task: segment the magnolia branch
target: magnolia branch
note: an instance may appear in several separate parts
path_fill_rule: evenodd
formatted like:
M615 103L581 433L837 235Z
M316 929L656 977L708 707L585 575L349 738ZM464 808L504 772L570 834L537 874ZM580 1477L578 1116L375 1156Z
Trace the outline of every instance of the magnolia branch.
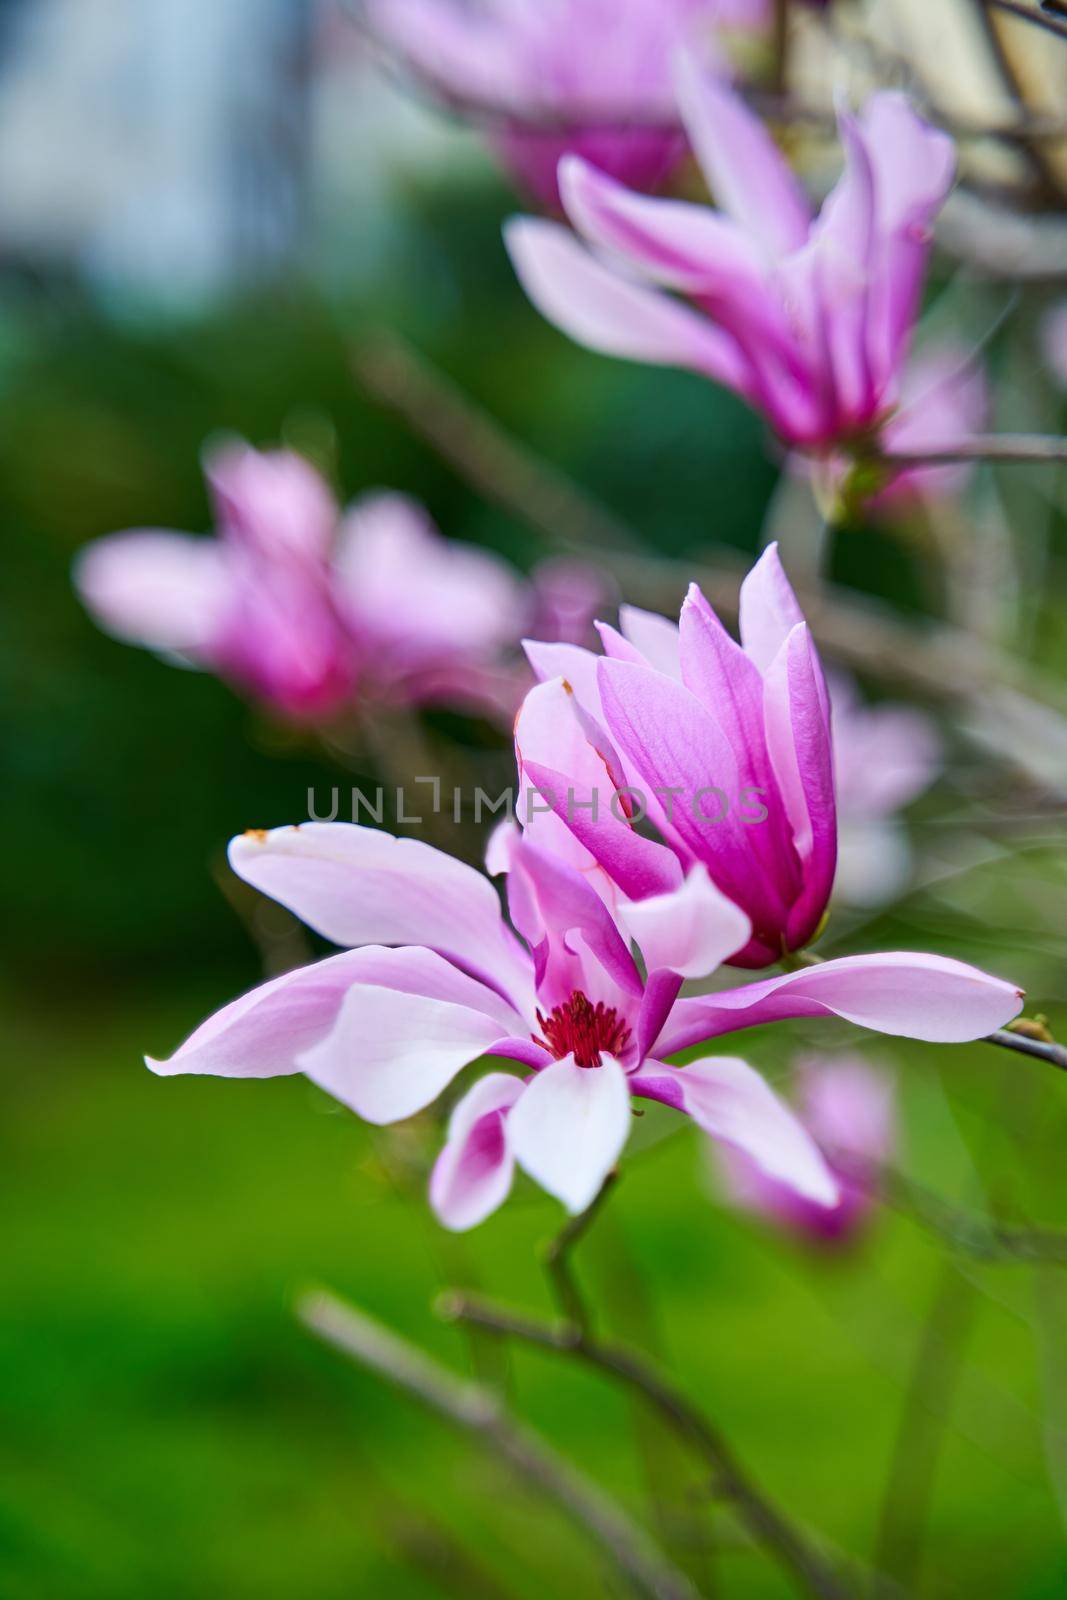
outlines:
M625 1511L549 1447L535 1432L509 1415L495 1394L482 1385L463 1380L385 1327L326 1290L307 1293L298 1303L297 1316L314 1334L360 1366L371 1371L459 1427L479 1437L529 1483L545 1495L594 1540L639 1593L649 1600L699 1600L688 1578L666 1559L643 1530Z
M636 1392L704 1461L711 1472L715 1491L732 1504L755 1540L820 1600L846 1600L850 1592L834 1570L752 1482L712 1423L652 1365L630 1349L600 1340L592 1331L589 1315L570 1268L570 1253L590 1228L618 1177L612 1172L586 1211L569 1221L545 1252L545 1266L564 1320L552 1323L501 1307L483 1297L453 1290L439 1301L439 1313L447 1320L463 1322L540 1347L574 1356Z
M543 1349L574 1356L636 1392L701 1456L711 1472L714 1490L732 1505L757 1543L768 1551L813 1594L824 1600L846 1600L852 1592L823 1558L754 1485L712 1424L674 1387L639 1356L622 1347L603 1342L569 1323L555 1324L512 1311L479 1296L456 1292L443 1296L439 1308L445 1319L465 1322Z
M922 447L902 452L890 451L873 453L869 460L901 469L963 463L1043 464L1067 462L1067 437L1020 434L975 435L946 447Z

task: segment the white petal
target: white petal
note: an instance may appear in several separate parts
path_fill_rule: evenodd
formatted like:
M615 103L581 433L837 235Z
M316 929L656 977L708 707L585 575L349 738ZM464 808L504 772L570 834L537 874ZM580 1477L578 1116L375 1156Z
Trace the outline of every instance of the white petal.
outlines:
M631 1117L629 1089L625 1073L615 1058L604 1056L600 1067L580 1068L570 1056L543 1070L528 1086L509 1116L509 1133L514 1156L529 1175L576 1215L592 1202L618 1158L628 1137Z
M752 930L750 918L712 883L703 864L697 864L677 890L638 901L628 901L619 904L616 916L629 936L638 944L648 972L667 969L684 978L705 978L748 943Z

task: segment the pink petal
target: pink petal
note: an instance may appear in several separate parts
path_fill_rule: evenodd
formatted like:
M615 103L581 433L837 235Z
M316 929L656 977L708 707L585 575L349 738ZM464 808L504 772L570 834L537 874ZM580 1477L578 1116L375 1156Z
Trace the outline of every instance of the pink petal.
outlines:
M422 506L404 495L382 492L362 496L346 513L335 555L335 591L340 607L371 656L370 667L376 676L422 672L456 663L490 658L519 639L526 617L526 598L515 572L502 560L475 547L444 539Z
M288 908L319 933L338 944L426 945L485 977L521 1006L528 1002L531 977L526 958L504 922L495 889L479 872L421 841L396 838L378 829L337 822L308 824L244 833L230 842L230 864L239 876Z
M930 954L894 952L842 958L714 995L678 1001L657 1046L658 1054L666 1055L717 1036L759 1024L799 1017L838 1016L859 1026L899 1036L955 1044L982 1038L1010 1021L1021 1009L1023 992L1015 986L961 962Z
M337 504L324 479L306 459L294 451L261 452L238 440L215 444L205 451L204 470L214 499L219 527L264 560L289 560L314 566L326 558L340 515Z
M589 713L600 720L600 705L596 674L598 657L591 651L573 644L523 640L523 649L537 679L542 683L559 678L568 683L578 700Z
M619 1157L629 1134L631 1117L630 1096L626 1075L617 1061L606 1055L600 1067L580 1068L571 1056L556 1062L532 1079L508 1117L508 1130L514 1157L529 1175L575 1215L590 1205Z
M143 530L110 535L85 546L75 559L73 581L82 601L100 627L116 638L156 650L178 653L205 665L219 637L232 589L226 558L216 542L158 530Z
M828 198L812 231L815 248L812 270L823 319L829 386L833 393L837 428L867 423L878 411L882 396L881 386L875 386L870 351L869 302L875 234L875 181L871 158L857 121L845 112L839 116L839 128L846 155L846 170Z
M366 1120L379 1125L405 1119L432 1103L463 1067L485 1054L522 1019L500 1014L500 998L428 950L408 949L377 952L382 970L348 989L331 1033L299 1056L300 1070Z
M740 1058L711 1057L689 1063L683 1070L651 1063L632 1082L633 1092L676 1104L710 1135L744 1152L763 1172L819 1205L832 1206L839 1200L839 1187L817 1145L799 1120L759 1074Z
M697 860L703 861L720 890L749 913L757 930L778 928L784 921L784 907L778 887L770 882L752 847L752 829L744 824L737 801L740 789L735 754L718 725L688 689L654 670L627 662L603 660L599 668L602 703L610 731L628 765L651 792L674 790L670 828Z
M481 1079L455 1106L449 1123L447 1139L432 1171L429 1190L431 1205L442 1223L452 1231L464 1231L481 1223L504 1201L511 1187L514 1164L508 1137L506 1113L523 1093L523 1082L510 1074L492 1073Z
M650 198L631 191L577 157L566 157L560 166L560 186L565 210L571 222L592 246L629 261L636 270L663 286L706 296L723 296L732 304L739 303L763 318L771 306L763 259L741 228L708 207L676 200Z
M227 1005L202 1024L168 1060L145 1058L150 1069L159 1075L201 1074L246 1078L264 1078L298 1072L297 1056L321 1039L333 1027L346 993L370 968L367 951L343 953L287 973L264 984Z
M719 205L764 245L771 255L782 255L799 247L806 240L811 214L803 190L760 119L748 110L742 99L726 82L701 72L690 57L685 57L679 70L678 98L689 135L712 192Z
M567 230L552 223L529 218L514 219L504 231L507 248L524 289L540 313L570 337L592 350L633 360L691 368L747 395L750 388L750 372L734 341L702 317L663 294L631 282L592 256Z
M616 915L625 932L639 945L648 973L666 969L685 979L706 978L746 944L752 933L750 918L712 883L703 864L695 865L678 889L641 900L620 902Z
M777 655L792 629L805 618L780 561L777 543L771 543L741 583L739 609L740 634L744 648L761 672L765 672Z

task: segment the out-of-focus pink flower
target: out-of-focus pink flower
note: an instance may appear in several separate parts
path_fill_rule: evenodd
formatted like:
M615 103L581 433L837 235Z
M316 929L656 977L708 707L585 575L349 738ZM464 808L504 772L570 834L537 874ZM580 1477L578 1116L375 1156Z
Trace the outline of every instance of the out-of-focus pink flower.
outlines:
M879 1166L892 1158L897 1142L894 1090L891 1079L857 1055L828 1058L806 1057L797 1064L800 1118L824 1153L839 1185L839 1203L833 1207L820 1206L768 1177L741 1152L724 1147L717 1155L727 1194L736 1205L764 1217L815 1242L836 1245L851 1242L869 1218L873 1201L870 1190L862 1185L862 1168Z
M551 207L558 205L557 169L564 154L580 155L621 181L642 190L660 186L688 148L672 92L672 60L684 41L696 45L710 28L762 32L769 16L769 0L518 0L371 0L367 13L376 32L446 99L490 123L490 140L501 160L533 198Z
M840 1016L876 1029L942 1041L973 1039L1003 1024L1020 1009L1019 990L959 962L923 955L859 956L696 999L678 999L683 978L707 974L751 937L748 916L718 891L700 866L679 887L677 863L664 856L667 891L609 907L579 869L506 823L493 842L494 865L506 871L510 928L488 878L427 845L349 824L327 823L249 833L232 841L229 860L237 873L346 951L267 983L206 1021L167 1062L148 1062L157 1073L263 1077L303 1072L371 1123L390 1124L430 1106L466 1065L489 1054L512 1064L521 1077L498 1071L480 1080L456 1108L431 1185L431 1201L447 1227L468 1228L485 1218L506 1197L516 1163L574 1213L590 1203L626 1144L634 1097L657 1100L685 1113L714 1138L743 1150L762 1171L822 1207L835 1203L838 1187L811 1136L756 1072L737 1057L706 1057L676 1068L666 1059L677 1050L757 1024L799 1016Z
M755 968L771 965L812 941L822 921L835 875L837 832L829 702L819 657L773 545L741 584L739 645L731 638L696 585L690 588L678 625L628 606L620 611L621 631L601 625L605 659L571 647L526 643L531 666L546 683L529 697L515 727L520 773L552 809L556 834L571 834L579 865L596 868L632 899L668 889L700 862L720 889L749 915L753 931L751 941L731 958L733 964ZM611 811L610 782L636 787L635 805L654 823L662 843L637 836Z
M261 453L239 442L208 452L206 471L216 510L218 537L213 541L155 529L120 533L96 541L81 552L75 567L75 584L89 611L110 634L213 672L290 717L311 720L330 716L356 696L415 703L458 697L479 700L491 684L500 654L516 641L528 612L525 592L508 566L486 553L445 541L419 506L399 495L368 495L343 517L326 483L302 457L291 452Z
M1041 342L1048 369L1060 387L1067 392L1067 301L1062 301L1047 314L1042 325Z
M942 762L942 743L935 724L928 716L911 707L891 703L864 705L852 680L836 672L831 679L832 723L839 832L838 866L834 893L853 905L872 906L886 902L907 880L912 859L908 839L897 813L923 793L936 778Z
M548 642L590 645L596 642L595 619L618 595L603 568L571 557L553 557L540 562L530 573L533 601L532 637Z
M963 346L939 343L918 353L909 364L902 381L899 408L882 429L881 442L885 451L905 453L914 448L951 447L984 430L989 420L989 395L983 368ZM961 493L973 471L973 465L967 462L904 470L868 502L868 510L892 514L917 502L948 500Z
M901 375L920 303L934 219L952 186L955 164L953 141L921 120L904 94L883 91L872 96L858 119L842 111L839 121L846 162L844 174L817 216L765 127L727 83L703 76L686 62L680 89L684 120L720 210L637 195L577 156L560 163L563 208L583 242L558 224L530 218L515 219L506 230L510 253L524 287L539 310L571 337L595 350L646 362L691 368L733 389L761 412L786 444L818 454L871 444L901 400Z

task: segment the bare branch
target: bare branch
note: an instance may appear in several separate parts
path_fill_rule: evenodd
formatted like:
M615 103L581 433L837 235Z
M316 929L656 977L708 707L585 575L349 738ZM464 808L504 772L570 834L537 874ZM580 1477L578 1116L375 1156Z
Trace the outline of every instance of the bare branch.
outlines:
M711 1422L647 1362L629 1350L577 1332L571 1324L557 1325L497 1306L482 1297L455 1292L440 1301L441 1314L449 1319L469 1322L504 1336L578 1358L639 1394L708 1465L716 1492L732 1504L756 1542L776 1557L785 1569L821 1600L847 1600L852 1592L822 1556L755 1485Z
M898 468L934 466L946 464L987 461L1008 464L1042 464L1067 462L1067 437L1019 434L975 435L948 447L921 447L905 451L875 451L869 459Z
M651 1600L697 1600L696 1592L687 1577L667 1561L644 1531L625 1511L554 1451L534 1432L510 1416L490 1390L460 1378L388 1329L328 1291L318 1289L303 1296L297 1305L297 1317L317 1336L357 1364L376 1374L461 1428L477 1435L596 1541L637 1592Z
M1030 4L1025 0L982 0L987 9L995 9L1041 28L1067 43L1067 21L1062 20L1039 6Z

